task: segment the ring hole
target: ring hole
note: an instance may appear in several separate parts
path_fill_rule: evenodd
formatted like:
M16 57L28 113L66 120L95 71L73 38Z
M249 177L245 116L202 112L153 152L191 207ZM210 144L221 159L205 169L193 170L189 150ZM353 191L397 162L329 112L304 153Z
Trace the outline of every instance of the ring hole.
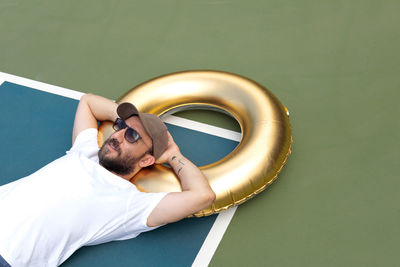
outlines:
M211 125L240 133L241 129L239 124L236 119L221 110L210 110L198 109L189 110L179 111L173 114L176 116L197 121Z
M231 116L221 109L213 107L211 111L209 106L191 106L173 110L161 116L165 121L175 141L180 148L183 154L191 160L198 166L204 166L215 162L223 158L232 152L238 145L240 141L241 132L239 123Z

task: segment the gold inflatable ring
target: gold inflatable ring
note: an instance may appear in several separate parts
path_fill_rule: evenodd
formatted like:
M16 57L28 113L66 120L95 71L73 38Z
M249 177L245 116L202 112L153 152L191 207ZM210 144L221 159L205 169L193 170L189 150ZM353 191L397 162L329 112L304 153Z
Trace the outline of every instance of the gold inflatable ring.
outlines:
M237 120L241 128L242 136L240 144L228 155L222 159L209 165L200 167L216 194L216 199L212 206L193 215L199 217L221 211L242 203L263 190L274 181L284 165L291 150L292 137L288 111L270 91L253 81L234 74L216 71L187 71L162 76L151 80L137 86L122 96L117 102L131 102L142 112L151 113L160 116L173 113L179 110L191 108L206 108L220 110L229 114ZM171 169L163 165L156 165L142 170L131 180L141 191L150 192L180 192L181 188L179 181ZM104 121L99 127L99 146L113 133L112 124Z

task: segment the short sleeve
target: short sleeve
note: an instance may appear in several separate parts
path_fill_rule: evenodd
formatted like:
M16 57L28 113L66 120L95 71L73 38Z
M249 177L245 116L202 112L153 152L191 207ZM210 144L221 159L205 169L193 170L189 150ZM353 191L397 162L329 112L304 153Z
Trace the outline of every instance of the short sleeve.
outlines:
M76 153L80 153L85 155L86 157L91 158L98 155L97 154L99 149L97 141L97 138L98 130L94 128L88 128L79 133L75 140L74 144L73 145L69 151L67 151L67 154Z
M155 229L160 226L152 227L147 227L147 220L149 216L154 209L164 197L168 194L167 192L157 193L147 193L136 191L129 200L127 204L127 208L125 221L124 225L127 236L122 239L126 239L135 237L141 233Z

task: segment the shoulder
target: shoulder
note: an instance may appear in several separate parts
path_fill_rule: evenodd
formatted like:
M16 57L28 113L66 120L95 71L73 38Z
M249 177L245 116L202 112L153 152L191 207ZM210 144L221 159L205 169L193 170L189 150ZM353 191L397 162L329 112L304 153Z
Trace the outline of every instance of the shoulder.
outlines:
M88 150L93 151L93 150L97 151L99 149L97 141L98 130L95 128L89 128L80 132L77 136L70 150L69 149L69 153Z

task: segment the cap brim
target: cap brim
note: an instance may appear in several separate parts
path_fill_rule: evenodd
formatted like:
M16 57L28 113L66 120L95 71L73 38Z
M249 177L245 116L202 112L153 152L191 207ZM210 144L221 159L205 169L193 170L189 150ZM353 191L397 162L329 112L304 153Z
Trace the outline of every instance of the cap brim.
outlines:
M122 119L125 120L132 116L139 115L139 113L137 109L133 104L126 102L127 103L123 103L118 106L117 111L118 116Z

